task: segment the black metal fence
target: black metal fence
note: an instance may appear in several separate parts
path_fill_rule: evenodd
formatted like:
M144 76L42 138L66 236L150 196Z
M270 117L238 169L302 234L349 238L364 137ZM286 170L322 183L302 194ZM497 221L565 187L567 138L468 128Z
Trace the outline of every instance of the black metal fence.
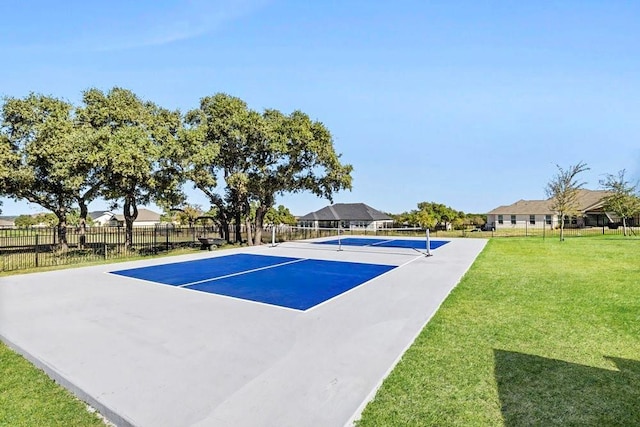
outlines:
M219 229L215 226L176 227L170 224L152 227L134 227L131 247L125 247L125 229L121 227L88 227L84 233L75 228L67 228L67 250L60 249L59 238L56 228L32 228L0 229L0 271L11 271L33 268L93 262L138 256L152 255L183 248L191 248L195 250L203 247L198 238L220 238ZM270 243L274 237L276 242L336 236L339 234L425 237L425 230L413 228L385 228L373 230L364 228L342 229L330 229L280 226L275 228L275 236L270 228L265 229L262 238L262 243ZM430 232L432 237L498 238L505 237L559 238L560 230L555 228L513 227L487 231L475 229ZM566 238L611 235L623 235L623 228L595 227L591 228L568 228L564 230ZM633 236L640 236L640 227L628 227L627 232ZM243 230L242 241L246 241L246 234Z
M167 225L152 227L137 227L133 228L132 245L125 247L125 229L121 227L89 227L84 232L75 228L67 228L67 250L62 250L56 228L30 228L0 229L0 271L8 271L97 261L156 254L178 248L200 247L199 237L218 237L217 227L177 227Z

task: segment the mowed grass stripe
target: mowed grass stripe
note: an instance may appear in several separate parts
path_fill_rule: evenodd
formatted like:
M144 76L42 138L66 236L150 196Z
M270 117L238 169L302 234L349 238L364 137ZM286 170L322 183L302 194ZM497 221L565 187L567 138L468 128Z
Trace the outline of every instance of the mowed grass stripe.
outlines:
M640 425L640 335L640 239L608 238L571 238L565 241L533 239L493 239L384 383L374 399L365 409L358 426L441 426L620 425Z

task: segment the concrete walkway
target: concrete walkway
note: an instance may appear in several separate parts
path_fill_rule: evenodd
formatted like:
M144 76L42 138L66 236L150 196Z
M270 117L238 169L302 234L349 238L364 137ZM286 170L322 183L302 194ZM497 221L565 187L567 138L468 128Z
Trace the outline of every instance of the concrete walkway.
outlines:
M378 386L476 258L487 242L480 239L453 239L428 258L403 250L366 249L338 251L310 249L303 246L245 248L150 260L0 278L0 338L119 426L343 426L355 420ZM230 254L237 252L389 264L401 266L344 294L304 312L111 275L108 271Z

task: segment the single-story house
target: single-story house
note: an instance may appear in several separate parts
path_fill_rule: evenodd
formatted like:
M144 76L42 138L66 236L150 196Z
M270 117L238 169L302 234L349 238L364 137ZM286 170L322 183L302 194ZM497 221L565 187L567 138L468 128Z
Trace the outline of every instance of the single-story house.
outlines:
M93 225L98 226L118 226L117 222L115 219L116 213L109 211L95 211L87 213L93 222Z
M124 226L124 215L115 213L110 211L97 211L89 213L95 225L104 226ZM145 208L138 208L138 215L133 224L135 226L154 226L160 224L161 214L152 211Z
M298 219L298 225L302 227L319 228L336 228L353 229L374 230L384 228L392 227L393 223L393 219L388 215L373 208L363 203L339 203L327 206L317 211L306 214Z
M538 228L549 227L554 228L559 226L560 217L551 207L552 199L545 200L520 200L510 205L500 206L487 213L487 227L495 229L516 228ZM580 189L577 196L580 215L564 219L566 227L600 227L621 221L616 215L610 212L605 212L603 208L603 198L612 193L601 190ZM628 224L633 225L635 219L629 219Z
M15 228L14 217L3 217L1 218L0 219L0 228Z

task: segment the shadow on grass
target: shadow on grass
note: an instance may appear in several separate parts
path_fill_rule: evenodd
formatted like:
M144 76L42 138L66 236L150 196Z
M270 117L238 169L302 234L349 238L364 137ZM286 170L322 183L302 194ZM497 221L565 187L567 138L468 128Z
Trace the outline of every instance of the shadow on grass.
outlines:
M495 364L495 372L504 425L508 427L519 426L623 426L640 425L640 362L634 360L606 357L617 365L618 370L610 370L582 365L526 354L501 350L494 350Z

